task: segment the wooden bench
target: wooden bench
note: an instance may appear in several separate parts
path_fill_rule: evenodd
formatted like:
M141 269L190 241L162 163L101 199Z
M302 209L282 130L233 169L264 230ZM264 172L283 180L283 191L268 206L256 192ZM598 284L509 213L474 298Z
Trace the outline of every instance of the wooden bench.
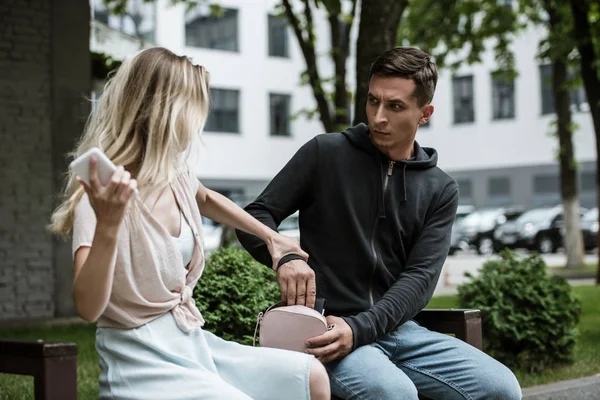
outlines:
M22 341L0 340L0 373L27 375L34 377L34 394L36 400L49 400L53 399L70 400L77 400L77 347L75 343L35 341Z
M453 335L457 338L481 350L483 345L481 311L470 309L424 309L413 319L422 326L432 331Z
M38 341L34 342L0 340L0 373L29 375L34 377L34 391L36 400L49 400L53 399L70 400L77 400L77 348L75 343L49 342ZM431 330L453 335L477 348L482 350L482 335L481 314L480 310L446 309L427 309L420 312L415 319L419 324Z

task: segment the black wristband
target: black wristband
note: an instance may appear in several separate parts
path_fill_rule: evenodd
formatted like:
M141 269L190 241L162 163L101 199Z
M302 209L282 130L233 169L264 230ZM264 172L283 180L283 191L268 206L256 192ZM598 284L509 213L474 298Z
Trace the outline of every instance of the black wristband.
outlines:
M301 256L296 254L290 254L283 256L279 261L277 267L275 268L275 272L276 271L284 264L290 261L299 259L305 261L304 257Z

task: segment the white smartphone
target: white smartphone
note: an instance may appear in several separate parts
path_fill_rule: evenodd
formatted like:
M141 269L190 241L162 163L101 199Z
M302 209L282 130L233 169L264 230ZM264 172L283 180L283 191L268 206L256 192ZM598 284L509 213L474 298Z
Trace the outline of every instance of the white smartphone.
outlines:
M106 186L110 181L112 176L116 170L116 167L110 159L97 147L93 147L70 163L69 167L76 176L80 176L85 183L89 185L89 164L91 156L95 156L97 161L97 168L100 181L102 185Z

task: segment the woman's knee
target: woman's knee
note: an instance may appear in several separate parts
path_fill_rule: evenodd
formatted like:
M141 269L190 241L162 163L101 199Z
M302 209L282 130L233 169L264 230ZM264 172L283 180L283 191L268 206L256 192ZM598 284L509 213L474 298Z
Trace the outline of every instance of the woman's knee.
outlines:
M310 392L311 400L329 400L331 395L329 378L326 370L322 363L315 358L312 361L310 369Z

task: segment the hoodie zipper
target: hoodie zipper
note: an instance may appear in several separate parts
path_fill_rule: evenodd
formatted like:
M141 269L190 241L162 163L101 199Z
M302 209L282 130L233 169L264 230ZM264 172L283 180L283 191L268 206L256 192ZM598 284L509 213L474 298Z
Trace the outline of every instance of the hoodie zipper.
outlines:
M371 244L371 248L373 255L374 260L370 282L369 289L369 297L370 305L373 306L374 305L373 294L373 284L374 276L376 271L378 258L375 247L375 235L379 220L379 216L377 214L372 233ZM389 178L393 175L394 161L389 160L387 173L385 177L383 189L383 204L385 204L385 197L389 181Z

